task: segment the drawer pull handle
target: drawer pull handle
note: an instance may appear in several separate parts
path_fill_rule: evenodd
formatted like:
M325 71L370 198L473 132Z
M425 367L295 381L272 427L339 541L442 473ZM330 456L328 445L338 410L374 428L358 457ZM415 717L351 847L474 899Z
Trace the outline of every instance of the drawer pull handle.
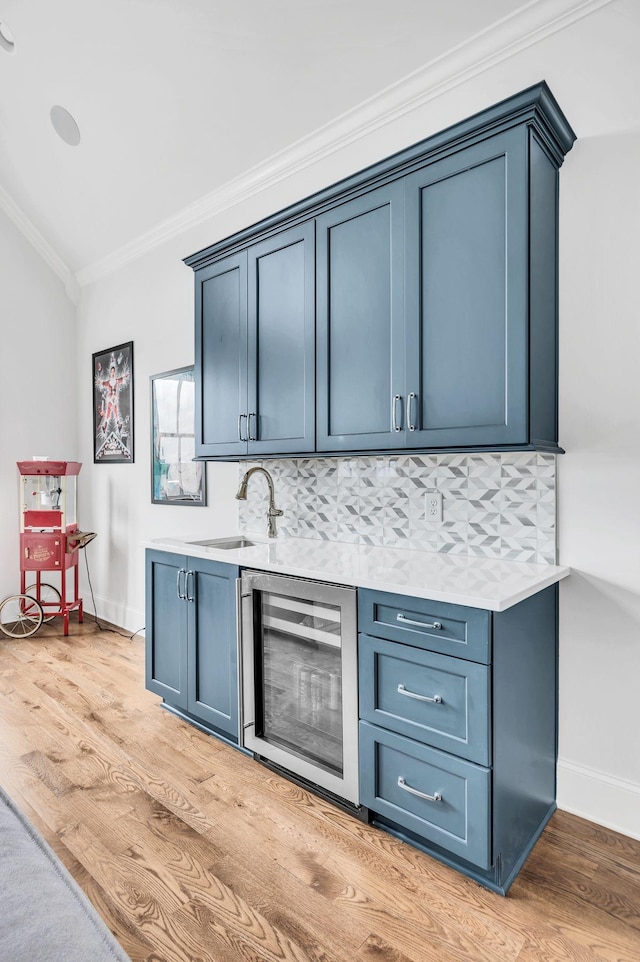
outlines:
M397 621L405 625L409 625L419 627L425 629L441 630L443 625L439 622L425 623L407 618L403 613L397 613Z
M443 700L441 695L436 695L432 697L423 695L407 690L403 684L398 684L397 688L397 692L402 695L421 701L436 704L441 704Z
M443 798L441 793L437 792L432 795L429 795L411 787L405 781L404 777L400 776L398 778L398 787L411 794L425 800L432 802L441 802Z

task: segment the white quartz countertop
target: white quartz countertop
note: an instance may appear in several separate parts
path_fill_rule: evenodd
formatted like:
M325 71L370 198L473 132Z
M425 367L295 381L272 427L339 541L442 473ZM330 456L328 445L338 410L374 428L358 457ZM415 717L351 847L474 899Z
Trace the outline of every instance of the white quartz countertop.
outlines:
M201 545L177 538L156 539L145 543L145 547L261 570L350 586L374 589L496 611L502 611L568 576L571 568L561 566L488 559L449 554L305 539L280 537L271 540L251 534L230 536L243 536L255 543L251 547L226 549Z

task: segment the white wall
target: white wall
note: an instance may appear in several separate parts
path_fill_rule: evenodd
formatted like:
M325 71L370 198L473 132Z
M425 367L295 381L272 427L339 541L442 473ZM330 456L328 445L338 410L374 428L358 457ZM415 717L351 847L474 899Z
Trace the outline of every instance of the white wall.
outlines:
M560 425L562 442L567 451L558 464L560 559L574 568L574 575L561 587L560 662L561 666L559 805L640 838L640 747L637 737L640 696L640 382L640 328L635 291L639 259L640 194L637 178L640 162L640 128L634 129L586 137L579 144L562 184L561 331Z
M135 630L143 625L143 540L161 535L214 533L235 526L235 466L209 465L210 509L168 508L149 504L148 375L192 362L192 276L179 259L338 179L545 78L580 138L561 171L561 308L560 439L567 452L558 463L560 560L575 572L561 587L559 804L595 820L640 838L640 751L636 737L640 667L640 393L638 371L640 340L637 306L640 140L640 112L637 104L639 25L628 0L619 0L567 28L479 70L466 83L452 83L446 92L360 137L235 208L169 242L83 292L78 353L81 456L87 467L83 480L83 524L97 530L95 580L101 613ZM133 338L135 344L136 460L134 466L91 465L90 384L84 378L92 352Z
M76 460L78 430L75 308L66 295L62 283L11 221L0 211L0 425L0 599L20 590L19 552L19 480L16 461L41 456L63 460Z

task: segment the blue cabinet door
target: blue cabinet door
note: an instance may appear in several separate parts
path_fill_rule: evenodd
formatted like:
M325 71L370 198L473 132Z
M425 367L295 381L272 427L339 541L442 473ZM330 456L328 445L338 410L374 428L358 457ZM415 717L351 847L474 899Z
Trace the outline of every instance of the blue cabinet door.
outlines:
M146 550L146 580L145 687L161 696L167 705L237 741L238 728L237 619L236 614L235 587L239 569L235 566L160 551Z
M407 446L428 448L497 446L528 443L528 216L527 131L523 126L487 139L428 166L405 178L406 200L407 420Z
M313 452L315 440L315 312L314 222L310 221L299 226L282 232L250 248L248 252L248 385L247 420L248 453L253 455Z
M145 687L159 695L169 704L186 710L188 706L187 683L187 606L180 596L184 594L188 564L186 557L159 551L146 551L146 620L145 643Z
M404 446L404 410L403 208L404 202L402 181L398 181L328 211L316 219L317 389L317 450L321 452L349 450L386 450Z
M237 740L238 734L238 689L235 585L239 570L236 566L198 559L190 558L187 586L188 632L188 709L191 714Z
M196 454L200 457L231 456L246 453L247 375L246 359L247 349L247 251L227 257L196 272L195 313Z

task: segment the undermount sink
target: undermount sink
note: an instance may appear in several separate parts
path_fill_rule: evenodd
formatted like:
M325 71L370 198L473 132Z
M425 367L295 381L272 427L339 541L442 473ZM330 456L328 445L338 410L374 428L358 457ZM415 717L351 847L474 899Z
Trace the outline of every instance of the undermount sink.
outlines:
M191 544L206 547L213 547L223 549L237 549L255 546L257 543L240 536L236 537L201 540L189 542Z

